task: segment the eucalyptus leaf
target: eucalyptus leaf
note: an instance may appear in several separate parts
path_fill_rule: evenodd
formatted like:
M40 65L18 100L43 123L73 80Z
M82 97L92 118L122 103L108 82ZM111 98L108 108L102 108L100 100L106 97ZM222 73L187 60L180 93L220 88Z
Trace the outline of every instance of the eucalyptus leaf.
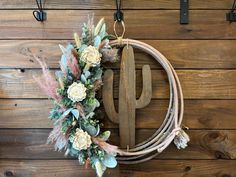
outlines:
M71 112L75 117L78 121L79 115L79 111L77 109L73 109L72 111L71 109Z
M71 148L69 154L72 156L78 156L79 155L79 151L73 148Z
M91 136L95 136L97 133L97 128L89 124L85 126L85 129Z
M89 46L86 46L88 45L82 44L79 50L80 52L84 52L82 51Z
M95 114L94 112L91 112L87 115L86 116L87 120L88 118L92 118Z
M87 81L87 80L84 74L81 74L81 78L80 78L83 83L86 83Z
M109 154L107 154L103 157L105 158L102 160L103 165L109 168L115 168L117 166L117 162L115 157Z
M72 110L74 108L71 108L67 110L62 114L62 118L66 117Z

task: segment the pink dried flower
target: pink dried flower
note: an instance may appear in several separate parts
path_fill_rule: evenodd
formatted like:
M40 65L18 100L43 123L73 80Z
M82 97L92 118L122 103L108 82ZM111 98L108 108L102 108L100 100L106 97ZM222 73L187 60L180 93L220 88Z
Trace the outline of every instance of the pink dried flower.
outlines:
M65 134L64 135L61 131L62 127L62 123L64 119L60 119L55 122L55 125L53 129L50 133L47 141L48 144L53 143L55 143L54 147L56 148L54 149L60 151L64 148L66 148L68 139Z
M85 162L85 166L84 164L85 169L88 169L89 167L90 162L90 158L87 158Z
M62 99L57 93L58 86L58 82L55 79L51 74L45 62L40 60L36 57L35 58L39 63L41 65L42 71L43 73L41 77L37 77L33 76L33 77L38 84L44 92L46 94L50 97L54 99L58 102Z
M73 48L68 54L67 57L67 64L72 73L77 80L80 76L81 72L81 71L79 67L77 58L76 53Z
M84 117L85 116L84 109L82 104L78 102L76 105L76 107L81 115Z
M121 153L121 149L120 151L117 146L113 145L110 144L106 142L99 138L92 138L92 139L94 143L99 145L99 147L109 154L114 155L112 156L116 156L117 153L121 154L119 153Z

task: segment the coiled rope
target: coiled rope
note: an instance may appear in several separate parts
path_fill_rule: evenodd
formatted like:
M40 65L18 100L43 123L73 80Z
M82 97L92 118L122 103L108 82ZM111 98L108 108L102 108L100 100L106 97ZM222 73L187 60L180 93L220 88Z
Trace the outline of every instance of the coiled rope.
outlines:
M143 42L135 40L129 39L123 39L122 37L118 37L116 33L117 39L110 42L110 46L125 45L130 45L145 52L149 54L163 67L167 74L169 83L170 97L168 109L167 113L162 124L152 136L143 142L138 144L134 148L127 150L121 150L117 159L121 164L134 164L143 162L151 159L160 153L167 148L170 143L174 140L174 142L178 149L186 147L189 140L188 136L181 127L183 117L184 107L183 95L182 90L179 79L175 71L172 66L169 62L161 53L151 46Z

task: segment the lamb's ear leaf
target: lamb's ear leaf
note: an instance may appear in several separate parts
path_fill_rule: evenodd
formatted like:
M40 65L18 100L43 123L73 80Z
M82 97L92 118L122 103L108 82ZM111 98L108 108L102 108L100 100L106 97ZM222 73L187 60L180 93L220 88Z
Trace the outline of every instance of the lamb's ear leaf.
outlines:
M89 134L92 136L95 136L97 134L97 130L96 127L95 127L91 125L86 125L84 128L88 133Z
M98 177L102 177L104 172L105 172L106 168L106 166L105 166L98 160L96 160L94 164L95 166L96 172Z
M98 137L105 141L107 141L109 138L111 134L111 132L110 131L106 131L104 132Z
M115 168L117 166L117 162L115 157L109 154L107 154L103 157L105 158L102 160L103 165L109 168Z

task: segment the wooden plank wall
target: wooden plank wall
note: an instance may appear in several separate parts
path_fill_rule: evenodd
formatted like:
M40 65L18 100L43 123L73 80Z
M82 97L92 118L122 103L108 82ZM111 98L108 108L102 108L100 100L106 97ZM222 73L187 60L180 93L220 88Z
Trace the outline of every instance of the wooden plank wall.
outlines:
M189 133L191 140L188 148L184 150L178 150L172 145L159 156L148 162L137 165L121 165L113 170L108 170L105 176L138 177L152 177L156 176L167 177L235 177L236 173L236 23L229 24L225 19L225 14L232 5L233 0L190 0L190 25L179 25L179 0L125 0L123 4L127 30L126 37L142 40L152 45L164 54L171 62L179 75L183 88L186 107L184 117L184 124L190 128ZM32 10L36 7L35 0L0 0L0 177L6 177L90 177L96 175L92 169L86 170L78 166L77 160L63 157L63 153L54 152L52 146L45 144L49 132L52 126L51 122L47 118L51 104L41 92L31 77L40 74L39 66L29 54L29 50L37 56L45 57L49 66L54 69L58 68L58 61L60 54L57 44L64 44L71 40L73 32L80 32L81 24L87 20L87 15L95 13L96 19L105 16L108 26L109 32L112 33L114 7L115 2L110 0L47 0L44 6L47 10L48 20L44 23L37 22L32 15ZM145 63L149 63L152 69L153 79L153 98L150 105L137 111L137 140L141 141L150 135L162 122L168 102L168 86L165 73L148 55L138 51L135 55L138 78L137 89L139 94L142 83L140 75L140 67ZM118 137L117 126L108 121L104 115L104 127L112 130L113 134L111 139L112 143L117 143ZM115 99L117 99L117 87L118 83L116 78L115 87ZM114 68L119 72L119 65L108 66Z

